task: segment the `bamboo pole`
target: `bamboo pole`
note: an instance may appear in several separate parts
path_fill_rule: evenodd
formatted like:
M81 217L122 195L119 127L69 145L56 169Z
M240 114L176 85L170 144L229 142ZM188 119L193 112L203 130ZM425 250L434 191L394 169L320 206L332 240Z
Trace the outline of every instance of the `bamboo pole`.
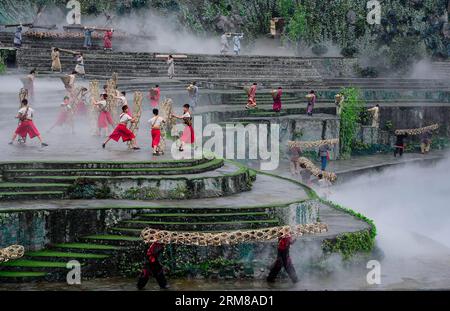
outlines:
M88 110L89 112L89 122L92 134L95 135L97 132L97 123L99 111L96 108L95 103L99 98L100 97L99 90L99 82L96 80L94 80L89 83L89 89L91 97L91 103Z
M142 112L143 93L141 92L136 92L134 93L133 106L133 117L135 120L135 122L131 124L130 129L136 137L137 139L137 136L139 129ZM128 148L131 149L132 147L132 141L128 142Z

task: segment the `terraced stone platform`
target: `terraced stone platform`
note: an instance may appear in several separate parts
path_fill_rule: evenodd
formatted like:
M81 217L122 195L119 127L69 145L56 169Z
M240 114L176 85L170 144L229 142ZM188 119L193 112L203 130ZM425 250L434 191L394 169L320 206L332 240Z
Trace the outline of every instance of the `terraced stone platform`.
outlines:
M252 179L248 170L229 163L224 164L224 160L216 159L211 160L201 159L199 160L144 162L10 162L0 163L1 178L0 187L0 200L47 199L88 198L99 198L156 199L187 199L223 196L251 189ZM99 192L103 194L94 194Z
M48 247L36 246L39 251L28 251L24 258L4 264L0 264L0 281L5 282L54 281L64 280L67 272L65 265L71 259L79 260L82 265L82 279L105 276L120 275L134 263L139 265L142 259L143 246L139 234L143 228L148 227L185 231L208 231L208 232L271 227L286 223L282 216L290 213L291 207L310 200L308 192L299 184L288 180L267 175L258 174L252 191L226 197L197 200L149 202L110 200L83 201L18 202L0 202L0 214L8 217L11 228L18 225L17 219L37 218L41 217L47 219L40 225L51 230L58 230L52 226L46 226L45 222L51 222L52 216L63 220L59 226L66 231L67 240L56 239L56 235L47 232L49 239L44 243ZM344 232L358 232L370 229L368 224L345 213L323 205L320 205L320 220L330 225L328 234L318 236L315 242L325 239L333 239ZM223 252L230 252L230 247L222 247L210 249L182 248L173 247L171 256L197 253L198 259L219 256ZM83 228L71 228L67 219L74 220L83 216ZM98 224L87 226L95 220L117 219L110 224L102 226ZM263 243L257 247L271 248L271 244ZM7 235L3 226L3 238ZM23 234L22 239L28 239Z

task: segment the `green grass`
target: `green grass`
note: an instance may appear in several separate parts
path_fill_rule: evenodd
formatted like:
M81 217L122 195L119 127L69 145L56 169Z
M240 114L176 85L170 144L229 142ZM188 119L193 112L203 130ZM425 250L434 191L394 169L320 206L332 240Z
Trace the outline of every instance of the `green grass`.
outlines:
M44 250L43 251L39 251L26 253L27 256L36 257L55 257L64 258L83 259L104 259L109 257L111 256L105 255L94 254L86 253L62 252L56 251Z
M14 271L0 271L0 277L11 278L31 277L43 277L47 275L47 273L43 272L34 272Z
M56 244L52 246L60 248L76 249L95 250L121 250L122 248L123 247L116 246L99 244L83 243L64 243L62 244Z
M137 237L126 236L114 235L90 235L83 238L88 239L104 240L121 241L128 241L132 242L141 241L141 239Z
M7 267L20 267L39 268L66 268L66 262L60 262L40 261L24 259L17 259L19 260L15 260L0 264L0 266Z

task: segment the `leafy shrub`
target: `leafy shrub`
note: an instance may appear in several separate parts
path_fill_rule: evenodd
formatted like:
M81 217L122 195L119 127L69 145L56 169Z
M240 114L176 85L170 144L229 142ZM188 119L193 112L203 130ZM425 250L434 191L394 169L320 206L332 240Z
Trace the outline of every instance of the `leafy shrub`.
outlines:
M360 76L360 77L365 78L376 78L379 76L379 72L377 68L368 66L370 67L363 68L359 68L358 72Z
M355 47L346 47L341 50L341 55L345 57L353 57L358 53L358 49Z

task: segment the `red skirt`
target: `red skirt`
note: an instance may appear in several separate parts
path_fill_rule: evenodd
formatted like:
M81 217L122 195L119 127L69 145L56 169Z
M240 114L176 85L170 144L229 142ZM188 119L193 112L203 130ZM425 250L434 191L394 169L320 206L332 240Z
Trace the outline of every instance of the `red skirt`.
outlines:
M68 120L70 116L69 113L69 112L62 110L59 114L56 123L57 126L61 126L65 124Z
M83 115L83 116L87 114L87 109L85 104L82 101L78 103L76 109L78 115Z
M193 144L195 140L195 136L194 131L192 126L185 126L184 130L181 137L181 141L185 143L192 144Z
M161 130L159 129L153 129L151 130L152 142L152 148L156 148L159 144L161 140Z
M113 121L110 113L106 111L101 111L99 115L98 122L98 128L108 128L108 125L114 125L114 123Z
M117 142L118 142L121 137L123 141L124 142L125 142L133 140L135 137L135 136L131 130L126 127L126 125L119 123L118 125L113 132L109 137Z
M41 136L38 130L35 126L32 120L26 120L26 121L22 121L17 128L15 132L17 134L21 137L26 139L27 133L31 139L35 137Z

